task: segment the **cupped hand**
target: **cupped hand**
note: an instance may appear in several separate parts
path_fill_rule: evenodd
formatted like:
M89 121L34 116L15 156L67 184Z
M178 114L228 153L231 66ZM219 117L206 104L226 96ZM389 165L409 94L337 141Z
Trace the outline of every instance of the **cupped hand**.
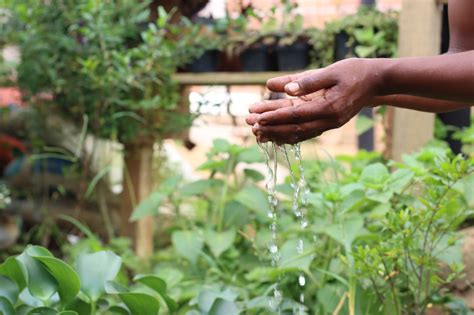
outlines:
M346 123L364 107L371 104L372 99L377 93L377 86L380 79L375 65L370 59L345 59L324 69L312 70L297 74L270 79L267 83L267 87L273 92L284 92L296 98L264 101L253 104L250 108L250 114L246 120L248 124L253 126L252 130L259 142L273 141L279 144L294 144L317 136L328 130L340 127Z

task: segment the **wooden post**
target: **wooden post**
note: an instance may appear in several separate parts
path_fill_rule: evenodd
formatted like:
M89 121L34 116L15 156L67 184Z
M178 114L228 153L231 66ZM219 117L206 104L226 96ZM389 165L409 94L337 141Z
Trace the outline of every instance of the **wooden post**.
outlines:
M440 53L441 41L442 8L438 1L434 0L403 0L402 9L400 16L400 24L399 53L400 57L436 55ZM390 108L390 134L387 136L391 137L391 145L388 149L389 156L396 160L400 160L403 154L411 152L420 148L428 142L433 137L434 129L434 114L417 112L416 111L396 108Z
M147 198L152 191L153 187L152 165L153 161L153 147L154 141L150 138L142 139L136 142L124 145L125 172L124 176L123 205L121 219L121 234L133 238L137 255L144 258L151 256L153 252L153 238L154 226L152 217L145 217L139 220L135 224L129 221L131 215L135 207L142 201Z

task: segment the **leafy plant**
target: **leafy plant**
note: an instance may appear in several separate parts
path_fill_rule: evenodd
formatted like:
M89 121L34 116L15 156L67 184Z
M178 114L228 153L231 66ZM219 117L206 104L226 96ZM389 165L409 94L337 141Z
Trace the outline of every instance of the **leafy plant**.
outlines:
M142 214L158 214L157 208L173 209L176 216L169 230L171 245L159 251L156 256L158 274L177 274L182 281L170 286L182 314L208 314L220 298L230 309L252 314L273 312L270 302L273 287L277 284L284 297L280 306L283 313L289 314L299 307L300 294L304 294L307 312L311 314L333 314L336 310L341 314L397 314L390 283L393 279L400 315L406 309L423 309L431 303L453 303L442 285L460 274L459 253L456 230L460 222L470 215L474 205L468 191L474 171L467 160L451 157L444 147L429 147L417 154L405 157L404 163L388 163L395 168L392 172L378 154L362 152L353 157L341 157L337 159L305 161L305 174L310 190L307 209L308 228L302 231L292 211L292 191L290 178L278 186L279 203L278 236L280 263L277 267L271 267L268 245L271 239L266 194L260 187L265 177L249 165L261 161L261 154L256 147L244 148L231 144L224 140L216 140L207 160L199 169L209 171L209 178L185 184L176 178L166 182L157 192L163 194L159 203L150 203L150 208ZM420 287L411 275L421 271L403 263L402 255L405 251L416 261L423 261L424 285ZM444 261L446 256L459 259L444 262L451 266L451 275L442 277L438 263ZM391 260L386 269L375 261L395 256L400 259L396 263ZM402 242L404 233L415 230L409 244ZM297 252L298 239L304 239L304 253ZM437 208L433 204L443 191L447 191ZM298 279L302 274L307 279L304 288L298 284ZM428 235L427 245L424 249L417 240L422 240ZM424 298L415 303L413 298L419 294ZM299 177L299 170L296 166L292 171ZM375 279L376 291L372 285L371 277ZM381 301L375 292L380 292Z
M109 251L100 251L92 253L81 253L77 257L74 267L55 257L47 249L37 246L28 246L23 253L15 257L10 257L0 265L0 312L5 315L16 314L61 314L65 315L86 314L158 314L161 306L165 306L171 313L178 305L168 296L165 282L154 275L139 275L134 278L134 284L129 287L128 283L120 284L114 281L120 270L122 262L120 257Z
M316 31L311 33L311 39L310 41L314 48L312 59L315 66L326 66L334 62L335 37L339 34L344 34L348 36L347 47L352 48L349 57L353 56L365 58L368 57L393 57L397 55L398 35L398 15L393 12L384 13L370 7L363 6L355 14L346 16L341 19L327 23L324 30L321 32Z
M9 39L20 48L21 61L17 68L19 85L31 104L46 103L48 109L54 108L68 117L72 121L81 121L85 115L89 118L88 130L101 137L128 141L139 135L160 137L179 130L190 123L190 118L176 111L179 98L178 88L172 77L176 69L201 53L200 49L187 49L198 46L206 41L199 28L183 17L178 23L171 23L172 13L160 8L157 20L149 23L149 1L143 1L138 4L134 0L118 1L90 1L82 2L57 0L52 1L14 1L9 8L12 16L8 20L11 25ZM52 96L51 100L36 97L42 92Z

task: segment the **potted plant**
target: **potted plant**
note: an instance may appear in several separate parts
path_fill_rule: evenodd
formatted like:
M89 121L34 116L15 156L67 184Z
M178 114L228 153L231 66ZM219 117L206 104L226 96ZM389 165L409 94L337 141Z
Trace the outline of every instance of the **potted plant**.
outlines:
M353 56L362 57L392 57L396 55L398 35L398 18L396 14L392 12L385 13L378 11L372 7L362 6L357 13L327 24L325 31L333 38L334 61Z
M282 13L281 16L281 24L276 35L278 39L276 47L276 53L278 64L278 70L283 71L291 71L304 69L308 67L310 58L309 57L310 47L309 38L307 34L308 30L304 30L304 24L303 16L294 12L299 7L296 2L289 0L281 0Z
M219 64L219 56L220 52L223 47L226 23L224 18L219 20L198 18L193 20L194 24L199 25L200 29L200 35L201 41L196 43L196 45L189 47L189 50L194 50L196 58L195 58L186 66L185 70L189 72L201 73L204 72L214 72L218 70Z
M241 9L241 15L234 19L229 19L226 47L227 54L230 56L239 56L240 65L242 70L250 72L271 71L276 69L270 54L275 41L273 34L276 24L276 20L274 14L275 9L273 8L268 16L256 12L253 7L250 5ZM261 25L258 30L250 27L252 23Z

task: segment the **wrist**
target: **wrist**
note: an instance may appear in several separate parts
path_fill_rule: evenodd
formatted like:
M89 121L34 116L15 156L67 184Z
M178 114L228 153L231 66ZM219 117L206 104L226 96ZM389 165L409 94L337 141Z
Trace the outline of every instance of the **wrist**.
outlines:
M374 98L377 99L384 96L394 94L390 92L390 78L392 59L384 58L374 58L372 59L365 59L368 64L368 73L370 77Z

